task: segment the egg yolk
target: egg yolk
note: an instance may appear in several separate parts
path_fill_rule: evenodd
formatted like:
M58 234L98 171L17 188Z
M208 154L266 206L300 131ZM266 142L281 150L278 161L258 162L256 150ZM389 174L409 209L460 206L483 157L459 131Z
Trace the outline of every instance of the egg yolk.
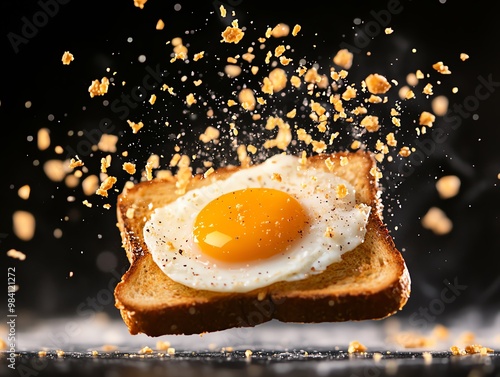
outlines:
M220 261L236 263L241 262L248 262L271 257L286 250L288 246L300 238L308 223L306 212L297 200L285 192L279 190L266 188L249 188L224 194L210 202L201 210L196 219L193 230L194 241L204 254Z

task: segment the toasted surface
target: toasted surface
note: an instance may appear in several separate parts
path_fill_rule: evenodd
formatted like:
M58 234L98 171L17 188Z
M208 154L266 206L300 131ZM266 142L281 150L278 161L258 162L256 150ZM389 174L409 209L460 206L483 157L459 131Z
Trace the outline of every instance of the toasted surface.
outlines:
M328 170L324 161L328 158L334 162L332 172L351 183L356 190L356 201L370 205L372 209L368 222L365 241L355 249L343 254L341 261L331 265L323 272L298 281L277 283L245 293L223 293L194 289L175 282L162 272L153 260L142 237L144 225L155 208L165 205L179 197L175 192L175 179L146 181L125 190L119 195L117 209L118 225L130 266L115 290L116 305L131 334L144 333L153 337L168 334L193 334L221 330L228 328L254 326L272 319L288 322L300 322L309 323L375 319L387 317L402 308L408 299L410 291L410 278L405 264L382 220L382 208L378 183L373 173L377 166L371 154L365 152L343 153L313 156L308 159L308 165ZM196 177L190 182L187 191L226 177L239 168L225 168L218 170L207 178ZM340 163L340 157L349 159L346 165Z

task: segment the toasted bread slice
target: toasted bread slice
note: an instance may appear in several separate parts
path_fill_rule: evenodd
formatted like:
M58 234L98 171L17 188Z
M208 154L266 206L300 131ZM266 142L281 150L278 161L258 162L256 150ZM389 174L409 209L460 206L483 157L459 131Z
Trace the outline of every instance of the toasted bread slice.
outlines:
M302 280L275 283L264 288L244 293L223 293L194 289L175 282L162 272L153 260L143 239L143 227L155 208L173 201L179 196L175 193L175 179L145 181L125 190L119 195L117 207L118 225L130 266L115 290L116 305L131 334L143 333L152 336L171 334L194 334L216 331L234 327L249 327L274 319L285 322L306 323L353 321L384 318L393 314L402 308L408 300L410 292L410 278L404 261L382 219L382 205L380 199L380 189L376 176L376 162L370 153L360 151L311 156L307 164L328 171L325 161L329 157L334 164L332 172L351 183L356 190L356 201L372 206L367 226L367 231L364 242L354 249L342 255L342 260L329 266L325 271ZM192 179L187 190L206 185L215 180L226 178L239 168L221 168L207 178L197 176ZM348 164L340 164L340 158L347 158Z

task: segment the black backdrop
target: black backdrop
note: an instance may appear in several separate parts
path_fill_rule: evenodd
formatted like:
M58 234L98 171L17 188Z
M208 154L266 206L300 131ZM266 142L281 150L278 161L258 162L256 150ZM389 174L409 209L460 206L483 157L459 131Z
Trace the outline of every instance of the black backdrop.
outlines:
M131 86L120 87L121 81L139 85L150 69L169 69L173 76L190 75L190 70L169 64L171 48L164 42L181 35L192 51L205 51L213 56L221 49L220 33L228 22L217 15L220 4L236 12L240 25L256 29L262 35L267 27L279 22L302 25L302 38L293 41L296 56L318 61L324 67L339 48L349 46L355 53L350 79L357 83L370 72L378 72L403 83L407 73L421 69L429 73L431 64L441 60L450 66L452 75L433 78L435 94L445 94L450 100L450 118L439 117L420 145L422 154L415 153L406 165L384 163L384 183L385 220L406 260L412 277L413 290L411 300L400 315L418 319L434 313L434 321L444 322L463 311L478 310L487 319L499 309L500 292L499 261L499 178L500 168L498 111L500 74L499 31L495 13L487 6L466 7L456 1L388 1L310 2L297 6L289 2L234 1L172 2L149 0L143 9L136 8L132 1L44 1L1 2L0 9L2 71L0 75L1 168L0 255L4 276L8 266L16 267L17 299L18 310L26 310L25 318L42 318L75 314L79 305L102 292L99 309L118 317L111 298L105 295L128 265L116 226L115 206L116 192L110 192L111 210L102 209L103 200L93 199L93 209L81 205L85 197L79 187L73 188L48 179L42 168L45 161L69 156L77 150L91 172L98 171L101 156L86 149L104 130L120 136L118 145L140 163L151 153L171 154L176 135L185 130L184 140L189 140L191 131L199 133L206 124L170 103L148 109L142 103L134 102L126 110L132 118L158 123L157 127L144 128L139 137L132 135L122 113L113 112L102 101L119 99L122 93L130 94ZM431 206L441 207L453 222L453 230L445 235L436 235L421 226L422 217ZM12 213L17 210L29 210L37 219L35 237L29 241L18 240L12 229ZM399 139L410 143L415 140L415 114L428 109L429 102L416 99L403 113L406 130ZM446 200L440 199L435 187L436 178L447 174L457 175L462 183L459 195ZM115 73L115 84L108 97L90 98L87 89L92 80ZM39 152L36 143L37 132L41 127L50 129L52 143L49 149ZM12 248L23 251L28 259L21 261L6 257L6 251ZM75 60L68 66L61 65L61 55L67 49L74 54ZM20 199L16 191L25 184L31 185L29 200ZM436 129L443 129L445 137L438 143L429 141ZM227 90L216 74L212 84L215 92ZM405 176L396 188L392 183L398 171ZM154 30L159 17L167 24L162 31ZM214 68L202 65L207 81ZM443 301L443 292L454 292L453 299ZM387 36L383 30L387 21L394 32ZM470 59L464 62L459 59L460 52L469 53ZM170 129L159 127L166 119L172 123ZM125 179L125 173L114 169L121 181ZM54 237L54 229L62 230L62 237ZM63 154L56 154L55 145L63 147ZM138 62L139 55L146 55L146 63ZM74 202L68 202L68 196L75 196ZM460 90L452 95L453 86Z

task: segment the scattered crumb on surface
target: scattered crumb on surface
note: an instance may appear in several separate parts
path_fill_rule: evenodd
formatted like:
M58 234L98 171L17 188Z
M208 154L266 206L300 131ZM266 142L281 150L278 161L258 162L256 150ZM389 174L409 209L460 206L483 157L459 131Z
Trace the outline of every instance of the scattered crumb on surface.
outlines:
M349 344L348 349L348 353L360 353L365 352L367 351L367 347L358 341L351 341Z

